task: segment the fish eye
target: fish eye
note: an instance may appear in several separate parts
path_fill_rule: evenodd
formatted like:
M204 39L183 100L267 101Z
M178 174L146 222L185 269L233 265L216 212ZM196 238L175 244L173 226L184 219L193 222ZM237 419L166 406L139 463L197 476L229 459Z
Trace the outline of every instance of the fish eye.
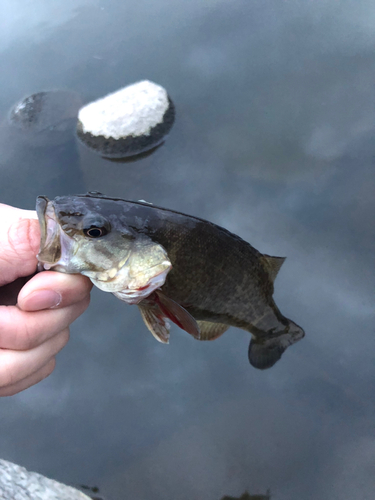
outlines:
M103 236L107 234L108 232L107 228L103 227L90 226L89 228L85 228L83 231L83 233L87 236L91 238L98 238Z

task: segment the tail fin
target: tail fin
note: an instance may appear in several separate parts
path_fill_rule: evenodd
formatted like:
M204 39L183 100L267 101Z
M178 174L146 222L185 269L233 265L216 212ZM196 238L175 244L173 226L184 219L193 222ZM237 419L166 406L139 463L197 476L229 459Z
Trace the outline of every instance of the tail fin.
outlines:
M260 369L266 369L271 367L279 360L286 349L291 345L302 339L305 335L304 330L291 320L288 320L288 324L285 330L276 335L262 338L253 338L250 342L248 355L250 363L253 367Z

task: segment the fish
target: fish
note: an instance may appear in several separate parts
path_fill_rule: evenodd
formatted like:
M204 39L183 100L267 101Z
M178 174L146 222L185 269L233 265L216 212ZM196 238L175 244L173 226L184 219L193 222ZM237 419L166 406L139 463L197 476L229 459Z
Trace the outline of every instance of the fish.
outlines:
M243 239L224 228L206 220L143 202L108 197L95 190L83 195L59 196L51 201L46 196L38 196L36 206L41 232L40 250L37 256L40 270L50 270L87 276L98 289L111 293L128 304L137 305L146 326L159 342L169 343L171 321L198 340L216 340L232 326L251 333L248 357L251 365L259 369L269 368L277 362L288 347L304 337L304 330L291 320L283 316L273 299L274 281L285 259L261 253Z

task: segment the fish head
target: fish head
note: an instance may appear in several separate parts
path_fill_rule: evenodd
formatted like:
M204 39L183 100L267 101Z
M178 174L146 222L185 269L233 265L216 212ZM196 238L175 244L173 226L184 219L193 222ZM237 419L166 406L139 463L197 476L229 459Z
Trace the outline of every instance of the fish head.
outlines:
M122 299L129 303L137 303L164 284L166 277L172 266L165 249L159 244L152 241L149 237L126 226L115 211L102 210L100 198L93 199L76 196L68 196L58 197L51 201L39 195L36 206L41 232L40 250L37 257L42 269L74 274L78 273L87 276L100 289L111 293L119 292L123 295Z

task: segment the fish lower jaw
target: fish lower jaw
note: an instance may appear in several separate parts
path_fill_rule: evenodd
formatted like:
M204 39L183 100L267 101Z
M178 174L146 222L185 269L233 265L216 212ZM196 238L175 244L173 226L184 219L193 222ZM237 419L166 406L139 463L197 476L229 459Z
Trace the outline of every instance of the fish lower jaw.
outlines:
M43 263L42 266L43 270L49 270L53 268L53 264L45 263Z

